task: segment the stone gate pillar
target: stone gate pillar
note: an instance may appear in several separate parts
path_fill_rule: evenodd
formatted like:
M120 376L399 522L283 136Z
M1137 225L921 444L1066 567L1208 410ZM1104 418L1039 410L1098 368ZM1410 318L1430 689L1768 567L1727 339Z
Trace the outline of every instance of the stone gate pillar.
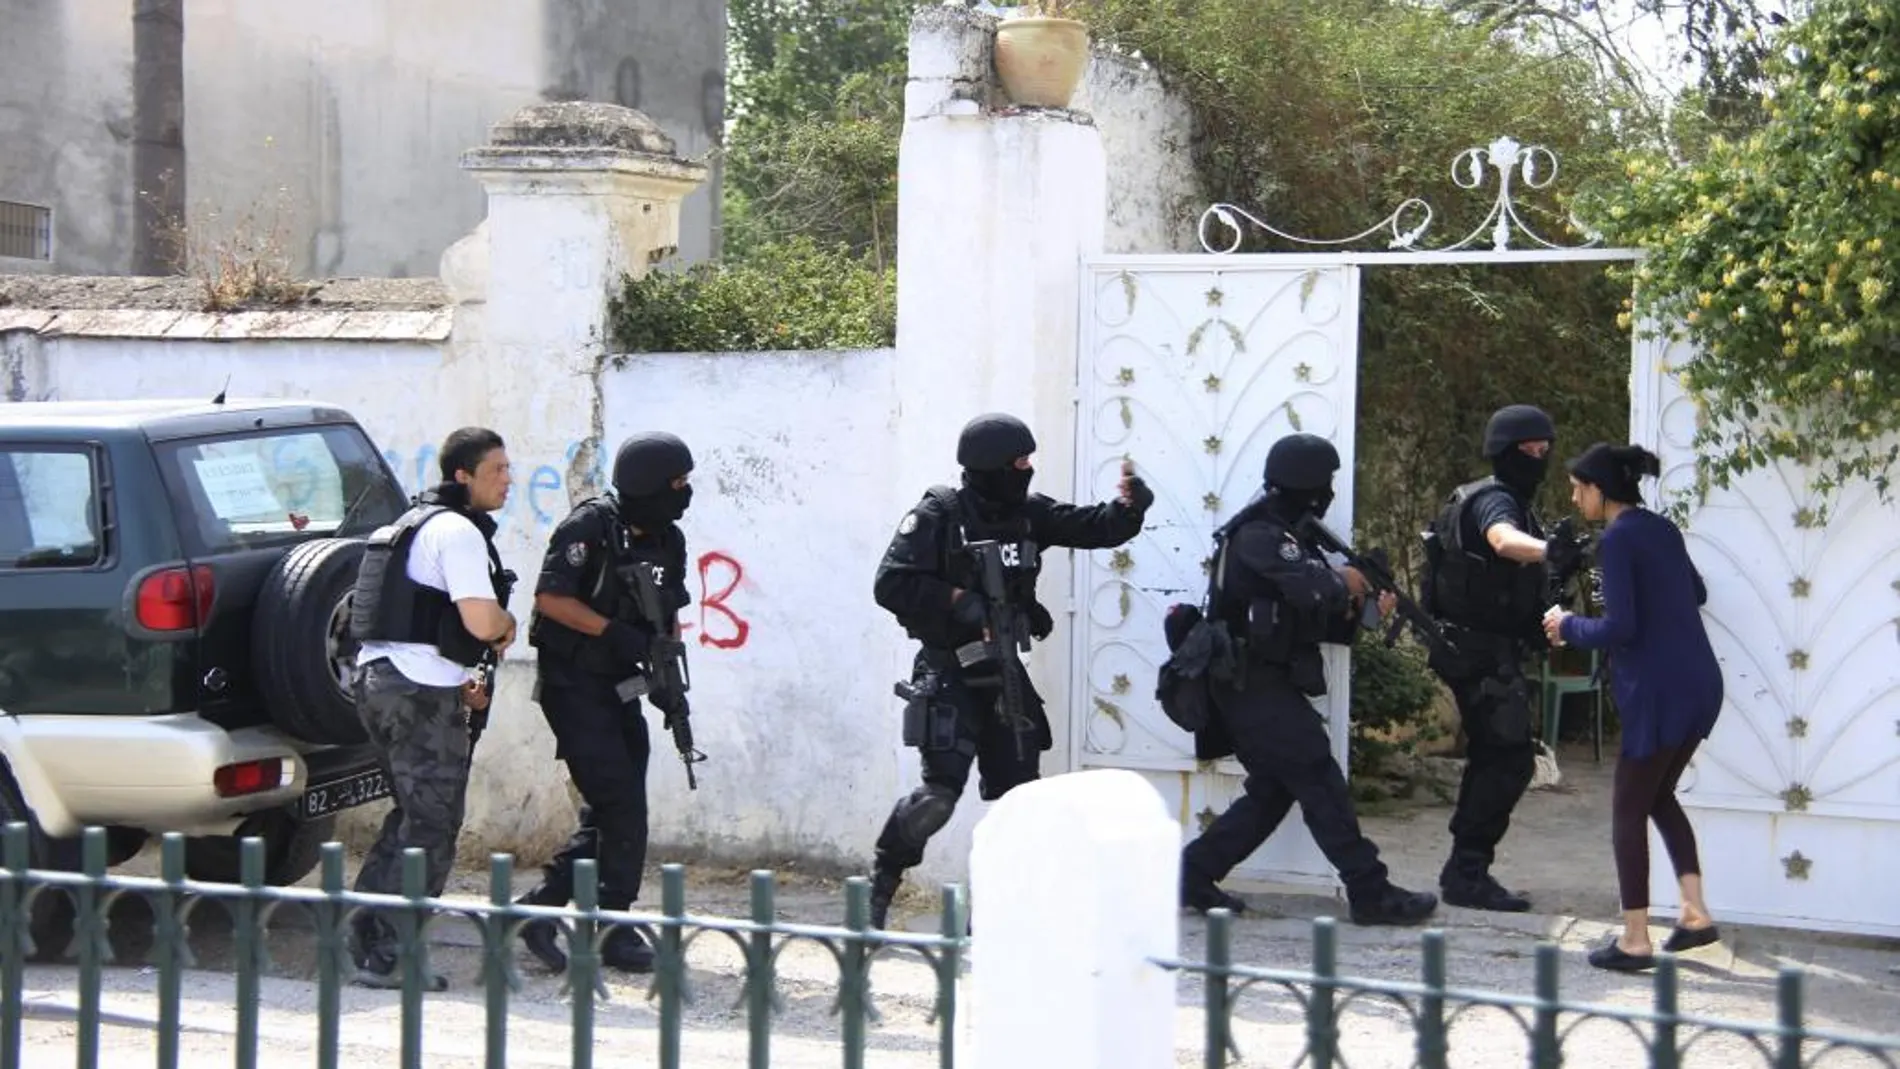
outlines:
M706 178L707 167L678 157L674 143L646 115L626 107L590 102L558 102L527 106L493 127L489 143L465 152L460 164L487 191L488 213L482 225L443 255L442 278L457 302L453 350L444 374L466 377L459 389L457 419L498 429L515 457L570 457L564 485L575 502L594 493L603 450L599 372L609 349L607 303L627 275L638 278L677 244L681 201ZM490 727L477 752L462 844L465 856L502 849L532 864L547 856L572 828L573 803L555 759L552 740L531 699L531 654L522 634L504 664ZM505 562L521 577L510 608L525 627L547 531L529 522L504 523L498 540ZM513 494L527 495L532 472L517 465Z
M911 23L905 124L900 148L898 274L899 496L889 507L899 516L930 483L956 482L956 433L970 417L988 410L1009 411L1029 423L1038 439L1036 489L1066 500L1074 494L1075 386L1081 260L1103 250L1107 213L1107 171L1101 138L1091 116L1079 111L1012 108L994 83L992 55L996 19L958 7L926 6ZM1068 768L1070 594L1067 555L1056 552L1045 563L1038 592L1058 620L1058 630L1033 654L1030 669L1055 731L1055 747L1043 760L1045 774ZM971 825L981 808L971 790L954 823L934 841L924 870L933 878L960 878ZM900 763L906 785L915 782L915 754L904 750Z

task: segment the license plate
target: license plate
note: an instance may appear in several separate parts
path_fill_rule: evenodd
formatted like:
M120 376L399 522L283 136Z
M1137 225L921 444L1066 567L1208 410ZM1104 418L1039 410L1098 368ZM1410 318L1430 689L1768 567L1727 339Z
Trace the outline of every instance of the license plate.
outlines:
M389 796L391 792L387 778L380 769L372 769L308 787L303 794L300 805L300 817L305 820L319 818Z

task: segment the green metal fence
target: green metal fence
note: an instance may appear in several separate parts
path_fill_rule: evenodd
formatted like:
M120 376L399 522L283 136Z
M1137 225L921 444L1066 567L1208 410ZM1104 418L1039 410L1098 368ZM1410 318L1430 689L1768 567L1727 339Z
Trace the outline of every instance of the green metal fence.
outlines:
M1853 1053L1862 1065L1900 1066L1900 1036L1847 1035L1805 1026L1802 970L1779 969L1776 1020L1756 1023L1711 1019L1678 1012L1679 970L1673 955L1659 954L1653 977L1652 1010L1564 1002L1559 995L1559 949L1548 941L1535 947L1533 993L1522 995L1448 988L1445 934L1434 929L1421 935L1421 978L1416 984L1341 976L1337 967L1337 930L1331 917L1313 922L1311 970L1240 967L1232 962L1232 917L1218 908L1207 915L1206 960L1157 962L1165 968L1200 977L1204 985L1205 1067L1223 1069L1242 1055L1234 1039L1234 1015L1241 995L1258 986L1276 990L1290 1000L1305 1025L1295 1057L1273 1062L1331 1069L1368 1065L1360 1053L1342 1051L1342 1027L1355 1003L1362 1014L1374 1006L1408 1024L1414 1038L1408 1064L1419 1069L1445 1069L1454 1063L1450 1032L1460 1018L1487 1008L1501 1012L1521 1030L1531 1069L1555 1069L1566 1062L1565 1044L1580 1025L1597 1020L1624 1030L1643 1050L1642 1061L1617 1060L1594 1050L1586 1062L1571 1053L1569 1062L1605 1066L1648 1065L1657 1069L1679 1069L1693 1048L1715 1037L1734 1037L1742 1049L1721 1051L1710 1063L1728 1068L1746 1064L1735 1056L1759 1053L1761 1064L1781 1069L1834 1064L1827 1056ZM1459 1048L1456 1065L1507 1065L1511 1059L1494 1048L1475 1050L1468 1045Z
M218 902L231 916L236 954L236 1065L253 1069L258 1063L260 985L271 966L265 932L273 917L287 908L303 909L313 923L318 952L318 1066L333 1069L339 1064L341 989L355 974L347 940L352 917L369 908L390 919L400 933L400 1064L406 1069L422 1067L423 1011L429 932L441 925L464 921L480 935L486 1003L486 1064L494 1069L507 1065L510 994L522 988L515 966L518 930L536 918L564 919L572 926L563 992L571 1000L572 1067L593 1066L595 1003L609 994L601 979L600 944L615 926L639 929L655 947L655 968L648 998L657 1001L659 1066L674 1069L681 1065L688 947L708 932L731 938L743 955L749 1069L764 1069L771 1063L771 1020L779 1000L775 974L780 953L793 942L808 941L830 950L839 968L839 990L833 1013L841 1017L842 1065L854 1069L864 1066L867 1024L876 1019L869 972L875 959L903 950L919 954L934 970L937 992L931 1020L938 1028L941 1067L954 1066L957 979L967 945L962 891L954 884L943 888L941 935L889 932L869 928L869 882L858 876L847 881L843 927L776 923L773 874L753 872L749 920L697 916L687 913L683 867L663 866L660 914L599 910L595 862L577 863L573 908L514 906L512 857L492 856L488 904L429 899L421 850L405 851L402 896L359 894L345 889L343 849L337 842L323 846L320 888L264 886L264 843L253 837L241 843L241 885L205 883L185 879L184 838L173 832L161 840L161 876L156 879L107 875L104 830L85 831L81 873L30 870L27 826L14 822L5 829L0 895L0 1068L22 1064L24 967L32 948L31 916L50 894L69 894L73 903L73 938L79 973L76 1064L82 1069L99 1065L103 968L113 958L107 928L113 904L131 895L144 899L154 915L150 965L157 970L157 1065L164 1069L179 1065L182 972L192 965L188 926L203 902Z

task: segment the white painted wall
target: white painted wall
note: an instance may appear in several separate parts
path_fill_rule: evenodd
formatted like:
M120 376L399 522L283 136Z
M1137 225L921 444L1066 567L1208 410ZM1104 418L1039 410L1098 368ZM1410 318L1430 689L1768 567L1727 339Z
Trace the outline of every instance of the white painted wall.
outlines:
M656 719L651 777L656 859L678 845L744 862L783 858L863 865L891 804L912 786L899 758L899 702L891 691L907 652L900 627L872 599L872 577L901 513L889 509L897 433L896 352L883 351L636 356L601 379L607 447L639 431L666 430L680 435L695 453L694 501L682 524L697 574L687 582L695 603L683 615L692 674L696 742L710 759L698 767L699 791L688 793L681 764Z

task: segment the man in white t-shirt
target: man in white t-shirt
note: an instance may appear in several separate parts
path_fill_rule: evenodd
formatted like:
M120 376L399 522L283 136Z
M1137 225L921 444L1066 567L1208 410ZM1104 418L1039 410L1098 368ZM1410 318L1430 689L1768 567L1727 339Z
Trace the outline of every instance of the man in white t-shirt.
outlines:
M428 896L440 896L454 862L470 766L471 718L486 717L487 697L472 670L488 656L498 657L514 640L517 622L505 609L514 576L503 568L493 541L496 525L490 514L506 504L511 468L501 437L490 429L470 427L450 433L439 454L443 482L423 494L397 522L372 534L357 584L351 630L361 642L353 681L357 709L371 742L378 747L395 802L354 883L357 892L400 894L403 851L421 847L426 859ZM356 917L353 949L360 984L378 987L397 987L398 933L387 920L365 912ZM424 977L428 989L445 989L443 976Z

